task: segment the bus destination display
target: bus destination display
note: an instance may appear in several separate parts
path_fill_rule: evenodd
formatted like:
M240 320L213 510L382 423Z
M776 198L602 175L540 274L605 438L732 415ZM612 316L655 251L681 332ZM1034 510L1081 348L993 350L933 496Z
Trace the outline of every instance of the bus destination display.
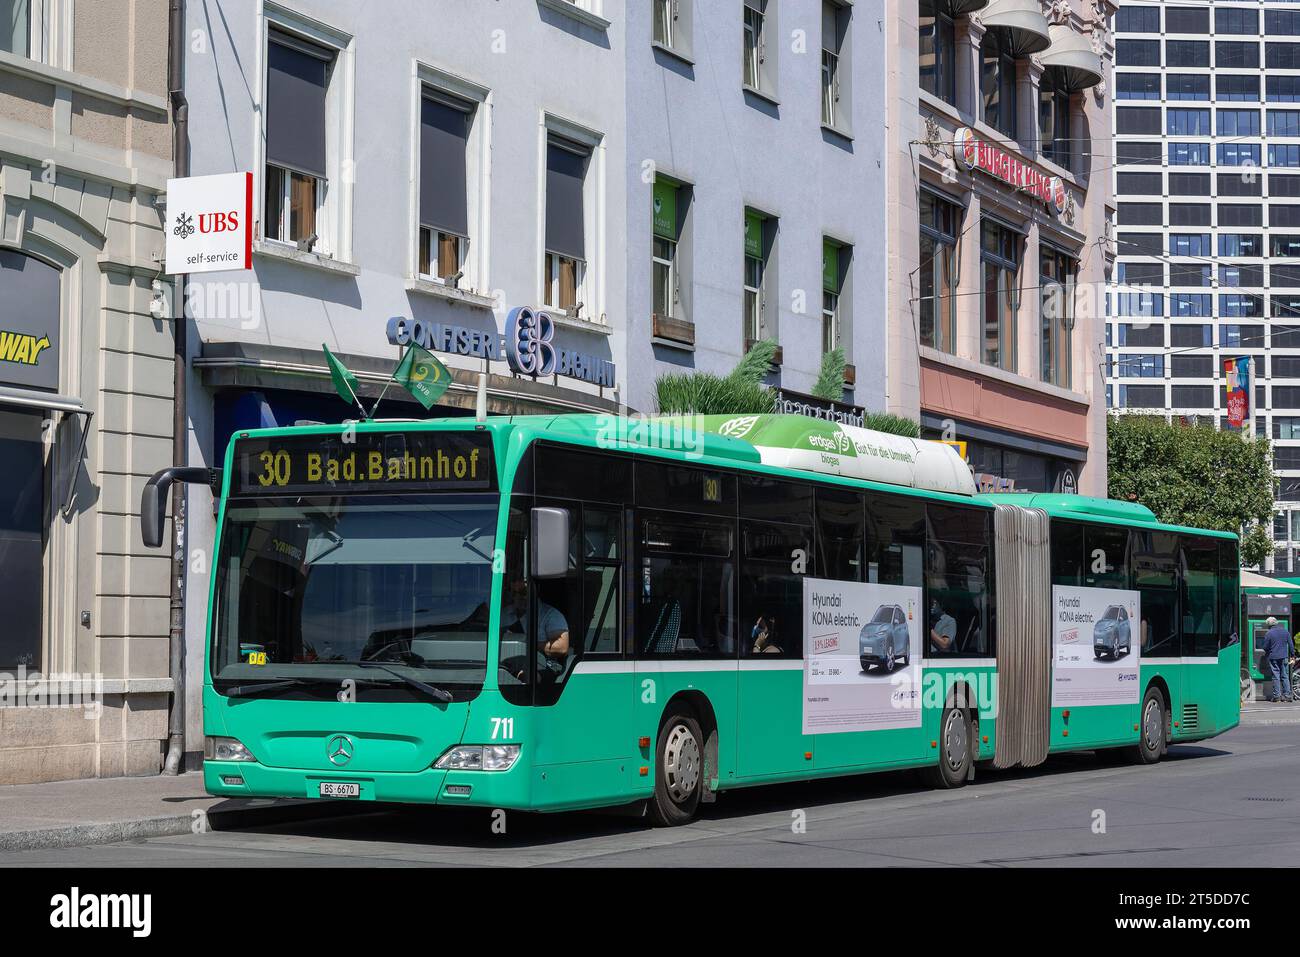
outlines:
M459 491L492 490L496 485L490 439L486 433L440 432L358 433L257 438L241 440L236 447L234 492L241 495L378 492Z

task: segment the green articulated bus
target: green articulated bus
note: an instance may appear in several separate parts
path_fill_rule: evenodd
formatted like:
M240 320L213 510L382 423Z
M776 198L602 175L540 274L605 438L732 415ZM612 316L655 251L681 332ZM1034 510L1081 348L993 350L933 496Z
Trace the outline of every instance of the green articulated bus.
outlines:
M221 500L204 670L205 786L213 795L351 799L549 811L605 807L641 808L659 824L682 824L729 787L916 767L937 787L961 787L981 766L1033 766L1059 750L1125 748L1137 762L1157 762L1170 744L1213 737L1239 722L1238 559L1235 535L1162 525L1142 506L1069 494L977 495L967 466L952 448L795 415L645 419L564 415L303 426L236 433L221 469L169 468L149 480L141 504L145 543L160 543L169 486L176 481L210 484Z

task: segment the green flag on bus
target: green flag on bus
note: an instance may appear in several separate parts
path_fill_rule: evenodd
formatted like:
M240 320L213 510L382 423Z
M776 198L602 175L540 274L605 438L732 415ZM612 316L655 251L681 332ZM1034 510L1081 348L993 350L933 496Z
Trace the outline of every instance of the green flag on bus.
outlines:
M392 377L417 399L426 409L431 409L451 385L451 373L433 354L413 342L408 348Z
M359 383L355 375L351 372L332 354L327 345L321 344L335 390L342 399L350 404L361 405L358 396Z

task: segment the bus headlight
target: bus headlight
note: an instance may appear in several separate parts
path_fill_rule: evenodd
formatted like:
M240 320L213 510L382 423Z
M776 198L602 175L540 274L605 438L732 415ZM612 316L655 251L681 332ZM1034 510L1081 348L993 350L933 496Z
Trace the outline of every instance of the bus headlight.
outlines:
M469 746L455 746L446 751L433 765L434 769L449 770L466 770L505 771L510 769L518 758L520 751L520 744L505 745Z
M205 760L233 761L256 761L255 757L239 740L229 737L221 737L205 736L204 756Z

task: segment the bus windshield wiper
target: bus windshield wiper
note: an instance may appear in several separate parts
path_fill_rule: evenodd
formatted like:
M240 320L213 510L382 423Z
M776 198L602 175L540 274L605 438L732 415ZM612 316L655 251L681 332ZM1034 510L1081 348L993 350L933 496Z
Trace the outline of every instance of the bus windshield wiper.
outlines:
M367 668L375 668L386 672L411 687L431 698L444 703L449 703L454 700L453 695L444 689L436 687L392 669L381 663L369 660L355 660L351 661L330 661L329 664L344 664Z
M225 690L226 695L234 697L250 697L262 693L319 683L323 679L299 677L288 678L239 684L230 687Z

